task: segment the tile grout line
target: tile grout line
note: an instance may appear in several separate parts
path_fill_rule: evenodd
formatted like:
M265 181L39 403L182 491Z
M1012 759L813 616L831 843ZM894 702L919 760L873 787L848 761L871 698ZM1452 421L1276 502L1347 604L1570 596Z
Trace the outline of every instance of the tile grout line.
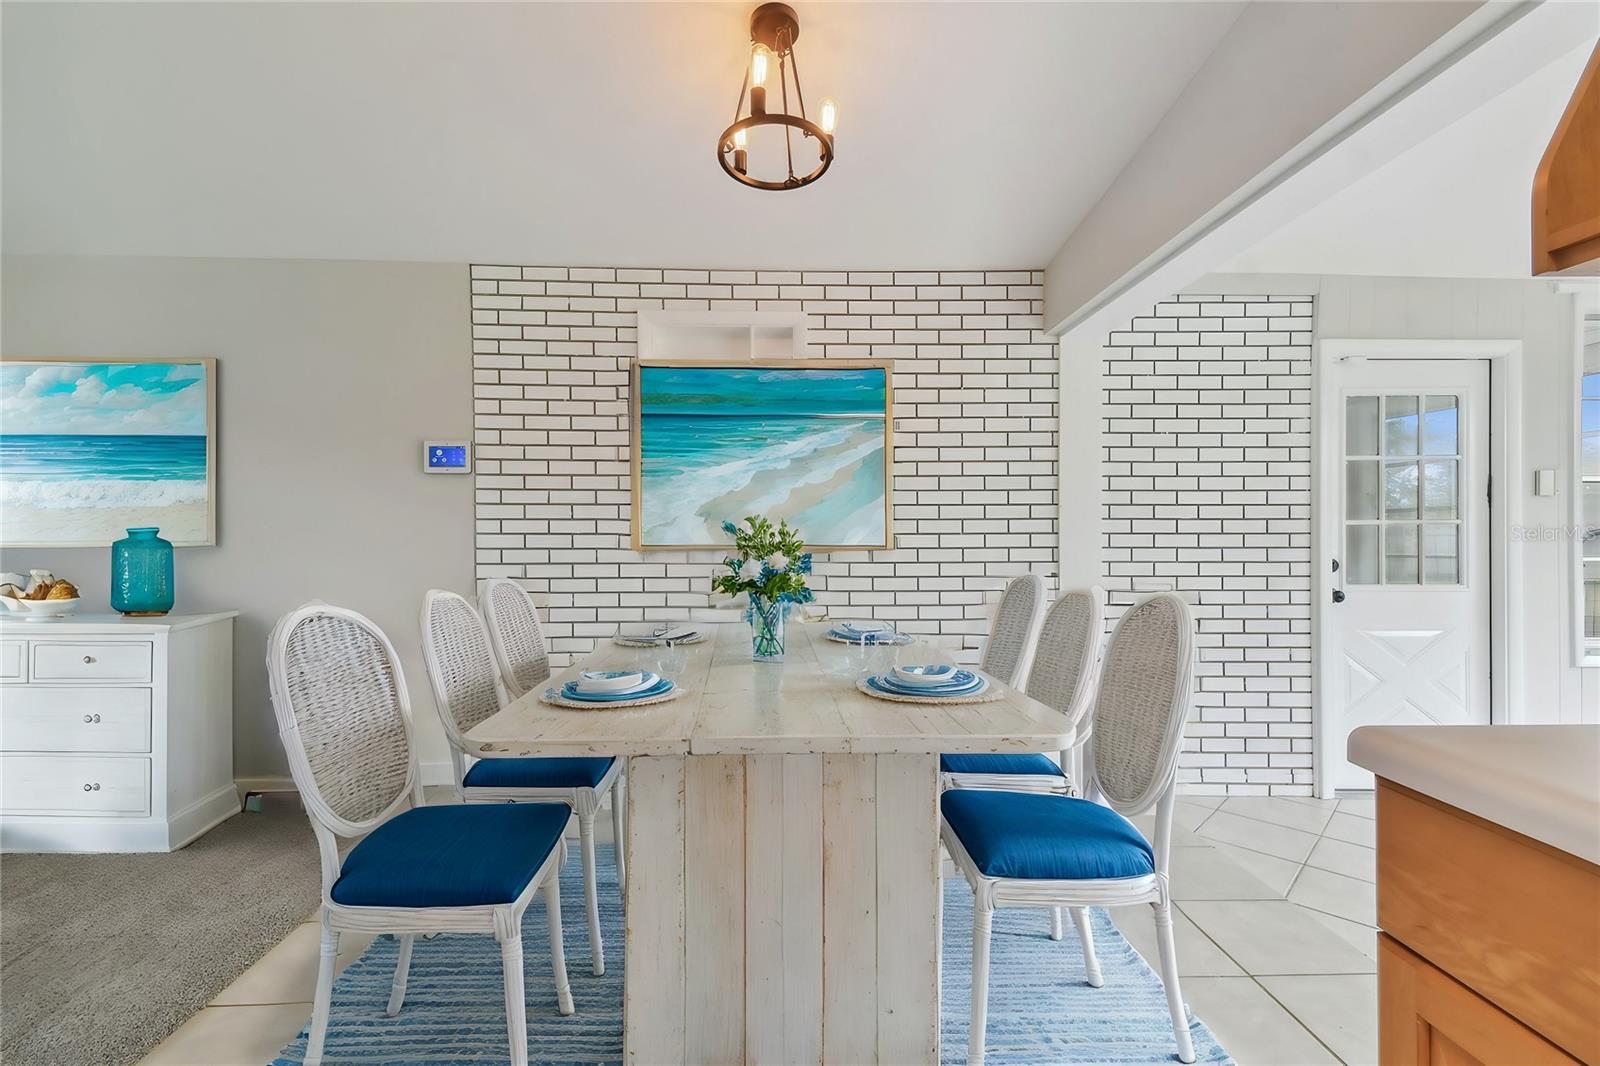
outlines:
M1304 1031L1330 1054L1336 1062L1343 1064L1344 1060L1337 1055L1306 1023L1291 1011L1261 983L1258 976L1253 973L1206 932L1194 917L1189 915L1176 900L1172 906L1178 909L1196 930L1216 948L1219 953L1237 967L1242 975L1253 983ZM1199 1018L1186 1001L1185 1006L1193 1017ZM1312 975L1266 975L1270 976L1314 976ZM1229 902L1259 902L1258 900ZM1180 987L1184 979L1180 977Z

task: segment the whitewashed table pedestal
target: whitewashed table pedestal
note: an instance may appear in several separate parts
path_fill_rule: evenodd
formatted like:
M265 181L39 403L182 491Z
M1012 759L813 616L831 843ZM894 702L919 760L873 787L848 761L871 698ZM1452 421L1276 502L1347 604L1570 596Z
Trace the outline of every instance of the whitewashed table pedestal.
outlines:
M665 704L611 711L566 710L525 697L468 733L482 757L607 754L628 756L625 1058L628 1063L937 1063L941 894L937 793L938 752L1058 751L1071 746L1071 729L1061 714L1008 688L997 702L944 706L877 701L855 690L850 649L825 641L811 624L791 627L786 664L751 663L747 627L729 625L708 642L677 651L682 697ZM650 654L607 646L551 681L557 685L579 670L650 665Z
M929 754L791 755L636 757L629 761L629 857L635 874L628 887L626 1058L628 1062L923 1063L937 1059L940 886L937 814L937 757Z

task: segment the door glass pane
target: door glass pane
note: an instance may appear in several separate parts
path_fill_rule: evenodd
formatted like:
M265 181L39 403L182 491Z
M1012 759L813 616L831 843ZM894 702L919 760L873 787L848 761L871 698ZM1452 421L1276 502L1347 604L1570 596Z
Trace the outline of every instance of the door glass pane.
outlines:
M1379 541L1380 527L1376 524L1358 525L1346 525L1347 548L1344 562L1346 583L1368 585L1379 584Z
M1429 524L1423 525L1424 571L1424 584L1459 584L1458 562L1459 530L1458 524Z
M1584 397L1581 403L1581 438L1580 442L1582 466L1582 474L1586 476L1600 476L1600 373L1583 375Z
M1346 491L1346 518L1354 520L1376 520L1379 516L1379 461L1347 460L1346 465L1347 480Z
M1584 603L1585 635L1586 639L1600 639L1600 561L1586 561L1584 565L1583 593Z
M1452 455L1458 452L1458 420L1457 397L1453 395L1434 395L1426 397L1424 418L1422 452L1428 455Z
M1419 576L1418 555L1418 527L1414 524L1386 524L1384 528L1384 551L1385 559L1384 578L1386 584L1417 584Z
M1423 518L1457 518L1458 498L1457 469L1458 462L1454 460L1430 460L1422 463Z
M1350 396L1346 402L1346 455L1379 455L1378 443L1379 431L1379 398L1375 396Z
M1582 558L1587 559L1600 559L1600 482L1586 482L1582 484L1583 494L1582 530L1583 540Z
M1384 517L1391 520L1400 519L1416 519L1418 515L1417 483L1418 469L1416 462L1385 464L1384 505Z
M1418 397L1390 395L1384 398L1384 454L1392 456L1413 456L1418 454Z

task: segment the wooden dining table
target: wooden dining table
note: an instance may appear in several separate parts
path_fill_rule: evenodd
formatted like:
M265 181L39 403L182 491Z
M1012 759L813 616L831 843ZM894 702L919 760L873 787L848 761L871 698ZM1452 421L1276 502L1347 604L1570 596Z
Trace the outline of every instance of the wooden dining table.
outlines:
M790 622L784 663L752 662L749 627L741 624L710 625L704 642L666 649L625 648L609 641L550 681L557 686L583 670L654 668L679 684L678 698L650 706L588 710L551 706L531 692L466 734L477 757L610 755L626 758L626 837L624 1053L628 1063L933 1063L938 1059L941 874L938 805L938 753L1051 752L1070 747L1073 731L1062 713L996 681L997 701L948 705L883 701L858 691L856 679L919 651L839 644L824 637L825 624Z

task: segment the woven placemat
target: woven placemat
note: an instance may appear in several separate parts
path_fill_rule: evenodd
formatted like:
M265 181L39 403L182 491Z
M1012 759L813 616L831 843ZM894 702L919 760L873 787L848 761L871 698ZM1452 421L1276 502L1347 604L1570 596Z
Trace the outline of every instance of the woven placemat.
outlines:
M682 691L681 687L675 685L670 691L652 696L634 700L602 701L576 701L563 696L558 688L548 688L540 694L540 701L552 706L589 711L618 709L643 706L666 702L677 698Z
M930 705L950 705L992 702L1004 698L999 685L991 679L988 686L980 692L966 695L945 697L931 696L918 696L891 694L873 688L863 679L856 682L858 690L874 698L891 702L900 702Z
M855 647L885 647L908 646L914 643L916 639L912 634L899 634L893 639L874 639L870 640L854 639L837 636L830 632L824 632L825 639Z
M705 642L707 638L703 633L691 639L677 640L672 641L670 645L664 641L644 639L645 638L636 639L618 635L614 635L611 639L613 643L619 646L637 648L656 648L679 647Z

